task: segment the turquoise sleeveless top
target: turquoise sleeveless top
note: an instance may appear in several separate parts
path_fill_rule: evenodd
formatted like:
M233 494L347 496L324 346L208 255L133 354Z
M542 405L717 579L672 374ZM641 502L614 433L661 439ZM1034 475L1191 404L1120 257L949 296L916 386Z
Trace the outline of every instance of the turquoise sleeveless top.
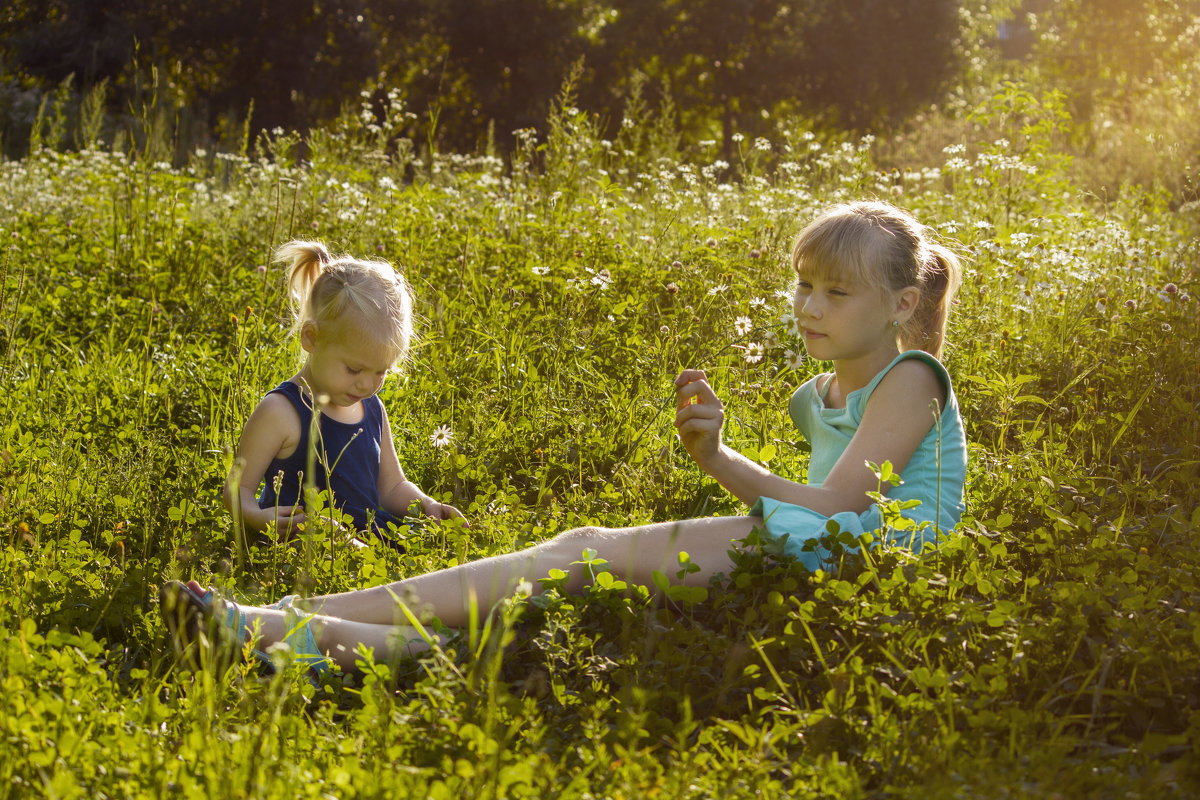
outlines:
M830 382L825 380L825 392L818 389L818 376L809 380L793 394L788 409L793 422L813 447L808 472L808 484L820 487L858 429L869 398L882 379L896 364L908 359L919 359L934 369L946 392L946 406L935 419L931 410L931 427L901 474L902 482L885 493L889 500L917 500L920 504L902 512L906 518L930 524L915 531L893 531L890 538L896 543L910 544L914 551L935 539L939 531L953 530L965 508L966 440L958 404L948 373L939 361L924 351L912 350L900 354L865 386L848 394L844 408L826 408L823 401ZM763 518L768 538L782 540L785 550L813 570L827 567L828 549L805 549L805 543L826 534L831 520L842 530L857 534L881 529L882 517L876 503L862 513L842 512L827 518L805 507L762 496L750 512Z

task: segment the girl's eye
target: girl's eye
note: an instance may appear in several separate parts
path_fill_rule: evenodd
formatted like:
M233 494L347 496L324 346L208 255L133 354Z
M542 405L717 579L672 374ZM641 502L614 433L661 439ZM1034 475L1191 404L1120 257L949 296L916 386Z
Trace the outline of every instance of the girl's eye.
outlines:
M361 370L359 369L347 367L347 371L352 375L357 375L361 373Z

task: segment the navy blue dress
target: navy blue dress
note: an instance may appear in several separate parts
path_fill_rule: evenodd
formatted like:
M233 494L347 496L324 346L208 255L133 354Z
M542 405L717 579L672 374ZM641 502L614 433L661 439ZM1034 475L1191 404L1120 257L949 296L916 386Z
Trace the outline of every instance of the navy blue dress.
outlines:
M357 531L370 531L390 545L397 546L387 532L387 523L402 524L398 519L380 507L378 488L380 457L384 420L382 403L376 395L363 400L364 415L360 422L352 424L337 421L326 415L320 415L314 466L314 484L318 490L329 489L335 506L352 517ZM297 411L300 421L300 441L289 457L273 459L265 474L264 487L258 501L260 509L294 505L301 502L303 476L307 465L313 409L311 398L295 383L285 381L268 393L284 395ZM281 473L279 488L276 493L275 482Z

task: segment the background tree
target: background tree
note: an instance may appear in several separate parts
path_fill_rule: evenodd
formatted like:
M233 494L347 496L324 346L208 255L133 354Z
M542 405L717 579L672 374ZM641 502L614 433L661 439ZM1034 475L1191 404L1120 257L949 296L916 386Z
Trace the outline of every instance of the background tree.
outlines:
M0 78L50 86L73 74L80 90L107 78L115 109L127 109L146 67L155 65L176 102L210 131L222 120L244 120L253 100L252 130L277 126L302 129L333 116L365 87L400 88L424 122L429 145L471 151L493 139L506 150L515 129L541 125L572 63L585 59L577 100L615 133L635 75L647 75L646 90L669 93L690 137L721 136L727 160L732 161L734 131L752 135L772 129L772 112L800 113L822 124L862 130L891 123L933 99L956 70L957 0L404 0L181 0L168 6L124 0L11 0L0 14Z
M572 63L583 54L587 4L570 0L407 0L400 2L375 2L372 12L387 48L381 56L383 71L389 76L404 76L400 84L406 90L411 107L426 115L437 143L459 149L475 149L485 145L490 134L507 150L516 129L541 125L545 121L550 105ZM403 31L404 20L419 20Z

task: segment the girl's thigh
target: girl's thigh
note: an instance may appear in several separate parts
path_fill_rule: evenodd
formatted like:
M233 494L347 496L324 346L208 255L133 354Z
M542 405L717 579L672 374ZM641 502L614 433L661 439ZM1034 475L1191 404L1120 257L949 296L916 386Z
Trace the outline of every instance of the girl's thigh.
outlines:
M653 571L658 570L673 578L678 565L678 553L687 552L690 561L701 569L686 576L685 583L704 586L714 574L731 572L733 564L730 554L734 540L745 538L756 527L761 527L762 519L756 516L701 518L622 528L580 528L565 533L548 542L560 558L579 559L585 547L595 550L599 557L606 559L614 573L631 581L650 585ZM572 576L582 578L575 568Z

